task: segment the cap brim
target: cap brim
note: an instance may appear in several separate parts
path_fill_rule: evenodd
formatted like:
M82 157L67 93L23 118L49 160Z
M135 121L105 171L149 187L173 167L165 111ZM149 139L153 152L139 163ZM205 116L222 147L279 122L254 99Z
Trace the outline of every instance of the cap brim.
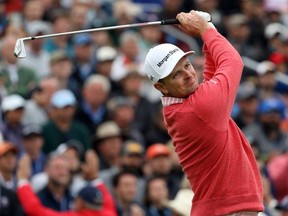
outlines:
M187 56L192 55L196 52L193 51L189 51L185 53L184 54L184 55L178 57L180 58L176 59L173 65L171 63L171 65L163 74L159 79L159 80L162 79L163 79L170 75L173 70L177 64L182 58Z

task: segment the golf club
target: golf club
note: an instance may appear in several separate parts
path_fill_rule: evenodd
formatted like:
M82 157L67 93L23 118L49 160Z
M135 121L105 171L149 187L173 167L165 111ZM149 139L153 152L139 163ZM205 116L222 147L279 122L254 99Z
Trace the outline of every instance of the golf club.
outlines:
M125 28L140 27L156 25L163 25L180 24L178 20L176 19L169 19L165 20L149 22L148 22L132 24L128 24L122 25L112 26L97 28L82 30L58 33L43 35L26 37L17 39L14 50L14 56L18 58L25 58L26 56L26 52L25 48L24 41L31 40L47 38L60 36L77 34L82 33L86 33L99 31L103 31L119 29ZM211 21L211 15L205 12L200 12L202 16L206 19L207 23Z

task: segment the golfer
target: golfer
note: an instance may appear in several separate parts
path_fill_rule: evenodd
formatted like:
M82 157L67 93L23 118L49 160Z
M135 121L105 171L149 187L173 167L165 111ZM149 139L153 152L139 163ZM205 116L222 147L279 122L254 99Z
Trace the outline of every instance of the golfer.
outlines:
M229 215L256 215L263 210L262 201L263 197L260 176L252 150L247 140L230 116L243 68L243 64L238 53L226 39L218 33L212 23L206 22L200 12L192 11L188 13L179 13L176 18L180 21L179 29L190 35L201 37L204 43L203 50L206 57L203 83L199 84L197 74L187 57L195 52L192 51L185 53L177 47L171 44L162 44L150 49L145 60L145 71L157 90L163 94L162 100L165 123L174 145L184 171L195 194L193 200L191 215L196 216Z

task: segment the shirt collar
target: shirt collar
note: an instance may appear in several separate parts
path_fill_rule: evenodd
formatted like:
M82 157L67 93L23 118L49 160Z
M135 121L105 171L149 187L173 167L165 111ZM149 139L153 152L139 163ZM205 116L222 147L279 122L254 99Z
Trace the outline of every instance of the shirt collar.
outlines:
M184 98L167 97L166 97L161 97L162 105L165 107L170 105L175 104L183 103L184 99Z

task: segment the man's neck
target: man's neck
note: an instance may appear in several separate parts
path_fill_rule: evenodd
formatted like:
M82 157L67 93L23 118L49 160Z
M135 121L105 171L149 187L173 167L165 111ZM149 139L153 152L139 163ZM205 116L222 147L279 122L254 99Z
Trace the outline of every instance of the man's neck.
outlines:
M69 130L69 129L71 125L71 121L59 121L55 119L54 121L56 125L60 130L65 131Z
M58 185L52 184L54 183L49 182L47 186L48 189L53 195L56 200L61 200L64 196L66 189L66 187Z
M125 200L119 200L118 198L118 203L121 208L123 212L128 212L129 211L129 207L131 203L129 202L123 201Z
M9 172L3 171L1 171L1 173L2 177L5 182L10 181L13 179L13 174L12 173L8 171Z

